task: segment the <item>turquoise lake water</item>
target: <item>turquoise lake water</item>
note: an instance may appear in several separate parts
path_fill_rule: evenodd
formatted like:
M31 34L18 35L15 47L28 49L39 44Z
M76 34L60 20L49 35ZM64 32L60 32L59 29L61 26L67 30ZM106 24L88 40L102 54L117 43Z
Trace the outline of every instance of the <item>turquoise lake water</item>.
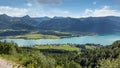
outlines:
M66 43L75 44L84 44L91 43L105 45L109 45L113 43L114 41L119 40L120 40L120 35L106 35L100 36L96 35L94 36L88 36L74 37L70 38L56 39L44 39L32 40L18 39L1 39L0 41L4 41L5 40L9 42L12 41L16 43L20 46L28 46L33 45L48 44L68 44Z

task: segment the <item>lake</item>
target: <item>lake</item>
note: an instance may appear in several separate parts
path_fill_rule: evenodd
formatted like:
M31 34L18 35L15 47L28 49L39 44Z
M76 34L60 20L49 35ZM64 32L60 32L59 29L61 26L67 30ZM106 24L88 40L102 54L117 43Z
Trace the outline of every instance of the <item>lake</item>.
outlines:
M109 45L113 43L114 41L119 40L120 40L120 34L118 35L114 34L116 35L109 35L97 36L99 35L92 36L88 36L74 37L70 38L56 39L44 39L32 40L18 39L1 39L0 41L5 41L5 40L9 42L12 41L16 43L20 46L25 46L36 45L43 44L41 45L46 44L68 44L66 43L75 44L84 44L91 43L105 45Z

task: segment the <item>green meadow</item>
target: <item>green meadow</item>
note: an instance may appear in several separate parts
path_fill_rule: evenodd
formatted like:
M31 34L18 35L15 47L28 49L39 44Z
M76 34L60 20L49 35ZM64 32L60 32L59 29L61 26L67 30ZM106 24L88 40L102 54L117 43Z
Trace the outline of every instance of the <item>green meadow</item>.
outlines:
M18 38L31 39L59 39L60 37L52 35L48 35L38 34L28 34L24 35L17 36L14 38Z
M72 46L65 44L67 45L44 45L38 46L34 46L34 48L41 49L53 49L60 50L73 51L80 51L80 49L74 46Z

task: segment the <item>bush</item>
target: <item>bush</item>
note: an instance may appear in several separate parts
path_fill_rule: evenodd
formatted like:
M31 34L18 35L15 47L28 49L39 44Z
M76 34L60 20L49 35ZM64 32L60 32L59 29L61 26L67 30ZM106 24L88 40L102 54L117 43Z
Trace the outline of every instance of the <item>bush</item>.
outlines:
M0 54L8 54L12 55L17 53L17 49L19 49L17 45L18 44L16 44L12 42L8 42L4 41L5 42L0 42Z

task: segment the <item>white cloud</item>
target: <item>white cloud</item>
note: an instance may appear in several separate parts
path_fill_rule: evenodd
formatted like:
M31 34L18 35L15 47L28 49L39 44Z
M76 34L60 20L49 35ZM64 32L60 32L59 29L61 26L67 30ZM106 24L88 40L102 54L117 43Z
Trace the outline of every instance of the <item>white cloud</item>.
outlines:
M27 6L31 7L33 5L31 3L27 3Z
M66 10L59 9L55 8L49 8L49 9L42 6L41 6L34 8L28 7L30 8L17 8L6 6L0 6L0 14L6 14L10 16L14 16L18 17L26 15L30 15L32 17L40 17L47 16L52 17L56 16L69 17L79 18L80 17L87 17L92 16L93 17L108 16L120 16L120 11L114 10L112 8L111 10L109 6L105 6L99 9L86 9L85 12L81 13L77 13Z
M22 16L27 15L28 10L23 8L17 8L6 6L0 6L0 14L6 14L10 16Z
M67 10L57 9L56 8L46 9L42 7L39 7L39 9L33 8L35 9L32 9L28 10L33 12L29 12L29 15L32 17L38 17L49 16L50 17L59 16L62 17L60 16L65 17L76 17L77 16L78 18L78 14L76 14L76 15L71 12Z
M50 16L48 17L61 16L65 17L72 16L70 17L76 16L70 12L66 10L57 9L53 8L49 9L44 9L43 7L39 7L39 9L37 8L26 8L28 9L24 8L17 8L6 6L0 6L0 14L6 14L10 16L20 17L26 15L30 15L32 17L37 17Z
M39 7L39 10L37 6L37 8L16 8L8 6L0 6L0 14L6 14L10 16L20 17L26 15L30 15L32 17L40 17L47 16L52 17L57 16L70 17L68 16L73 17L77 15L76 13L76 15L66 10L57 9L53 8L49 9L45 9L44 7ZM30 3L29 6L31 6Z
M114 10L109 8L111 7L107 6L104 6L104 7L100 9L96 9L92 10L90 9L86 9L84 15L82 16L91 16L95 17L104 16L120 16L120 11Z
M45 13L52 17L55 16L67 16L71 13L70 12L66 10L54 9L52 11L52 9L48 12Z
M80 17L80 14L74 13L67 10L54 9L52 9L48 12L46 12L47 16L54 17L55 16L68 17L72 17L76 18Z

